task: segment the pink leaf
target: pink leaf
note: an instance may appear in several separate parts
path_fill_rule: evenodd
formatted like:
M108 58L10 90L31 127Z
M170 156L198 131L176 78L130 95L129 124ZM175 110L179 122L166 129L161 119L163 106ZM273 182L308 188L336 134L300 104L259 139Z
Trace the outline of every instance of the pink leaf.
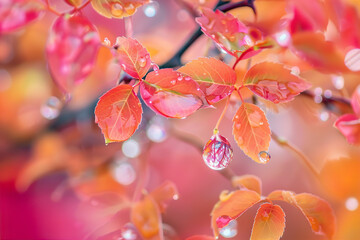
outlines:
M360 143L360 120L356 115L352 114L345 114L337 119L334 125L346 138L349 143L352 144L359 145Z
M79 14L75 15L70 15L66 14L57 18L52 26L46 47L47 58L49 66L49 69L54 79L54 80L63 91L71 91L75 84L81 83L91 72L95 62L100 42L98 33L94 26L83 16Z
M355 114L360 118L360 84L355 90L352 96L351 103L351 105Z
M182 74L171 69L163 69L151 72L146 76L146 80L141 82L140 87L142 97L145 102L153 111L166 117L175 118L183 118L188 116L203 106L204 96L197 83L188 76L183 76Z
M37 19L40 15L43 9L43 5L37 1L33 0L0 0L0 33L12 31L24 26L29 23Z

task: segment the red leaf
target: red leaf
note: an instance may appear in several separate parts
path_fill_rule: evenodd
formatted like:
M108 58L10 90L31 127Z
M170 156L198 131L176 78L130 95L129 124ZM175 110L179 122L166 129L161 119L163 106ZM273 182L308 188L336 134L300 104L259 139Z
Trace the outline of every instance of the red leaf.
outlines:
M110 18L122 18L130 16L134 14L135 13L137 8L145 4L150 2L150 0L92 0L91 3L94 10L103 16Z
M54 80L63 91L70 91L74 85L83 81L91 72L95 62L100 42L98 33L94 26L84 17L81 15L71 15L66 14L57 18L51 29L46 47L47 58L49 66L49 69L54 79Z
M140 102L138 98L133 91L132 86L126 85L120 85L110 90L102 96L100 98L95 109L96 122L100 127L105 138L105 142L108 143L119 141L124 141L131 137L138 127L141 121L142 110Z
M202 8L202 13L201 17L196 18L196 22L200 25L202 30L204 34L213 39L218 46L230 54L236 57L240 57L246 50L246 55L242 56L242 60L253 56L260 52L258 48L264 48L269 47L270 44L263 40L262 35L257 29L247 27L235 17L229 13L224 13L218 10L215 12L208 8Z
M186 240L214 240L214 237L203 235L196 235L186 238Z
M269 194L268 198L271 200L281 200L287 202L300 209L307 219L313 231L318 234L325 235L331 239L334 234L335 228L335 216L331 207L326 201L318 197L311 194L305 193L295 195L293 192L277 190Z
M199 58L188 63L184 66L177 70L178 71L189 76L199 84L200 88L204 93L207 100L209 104L213 104L219 101L227 96L231 94L234 89L234 85L236 81L236 72L227 65L221 61L214 58Z
M247 103L243 103L238 110L233 119L233 134L236 141L238 145L244 152L247 155L255 161L259 163L267 163L270 157L267 153L269 146L271 138L271 133L269 125L266 117L263 111L257 106L253 104ZM267 154L267 156L262 156L263 154Z
M39 17L43 9L43 5L37 1L33 0L2 0L0 3L0 33L9 32L18 29L35 20Z
M248 71L244 77L243 84L256 94L265 99L271 101L275 103L287 102L292 100L301 92L309 88L311 85L299 77L291 74L291 70L284 68L283 64L264 62L255 65Z
M345 114L337 119L334 125L346 138L349 143L352 144L359 145L360 143L360 120L356 115L352 114Z
M154 200L155 200L158 205L161 212L164 212L167 206L167 202L170 200L177 200L178 198L178 191L175 184L173 182L167 181L162 184L162 185L158 187L153 191L150 194Z
M351 105L355 114L359 117L360 117L360 84L355 90L352 96L351 103Z
M151 61L150 56L147 50L136 40L130 38L122 37L118 37L116 41L116 50L114 54L121 65L124 71L128 73L131 76L135 78L140 79L144 77L148 71L151 65Z
M266 203L261 205L261 206L258 210L255 218L251 236L250 240L276 240L280 239L283 234L285 227L285 214L280 206L276 205L273 205L269 203Z
M344 55L337 47L334 42L326 41L322 33L304 32L303 32L292 35L292 44L293 50L295 54L319 70L327 73L331 73L348 72L348 70L344 63Z
M241 176L236 176L231 179L233 187L237 187L241 189L244 188L257 192L260 196L261 194L261 181L257 176L251 175L245 175Z
M212 226L215 237L218 237L219 233L219 228L225 227L231 220L237 218L249 208L259 202L261 198L259 194L253 191L242 190L238 190L230 193L224 192L220 195L220 202L216 203L213 209L211 214L212 222Z
M65 0L65 2L71 6L78 7L81 5L82 1L83 0Z
M153 111L166 117L175 118L183 118L188 116L203 106L203 100L204 96L197 83L190 78L182 75L182 74L171 69L162 69L160 70L151 72L146 76L146 80L141 82L140 87L142 97L145 102Z

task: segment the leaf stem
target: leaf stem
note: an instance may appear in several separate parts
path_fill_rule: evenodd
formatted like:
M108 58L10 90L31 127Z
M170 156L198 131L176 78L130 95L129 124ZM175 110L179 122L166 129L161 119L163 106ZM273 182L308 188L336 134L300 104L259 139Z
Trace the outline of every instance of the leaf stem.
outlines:
M227 101L221 114L217 122L213 131L214 134L216 134L220 131L218 129L221 122L223 118L224 117L229 105L230 101L230 96L228 96L227 99Z

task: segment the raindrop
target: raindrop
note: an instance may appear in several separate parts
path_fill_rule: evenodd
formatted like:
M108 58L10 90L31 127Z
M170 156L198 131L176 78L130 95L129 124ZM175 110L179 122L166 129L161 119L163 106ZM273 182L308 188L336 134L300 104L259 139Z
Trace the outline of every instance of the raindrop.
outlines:
M182 81L183 80L183 76L181 75L179 75L177 79L178 81Z
M152 67L155 72L158 72L159 70L159 66L157 64L153 63L152 62Z
M212 169L215 170L221 170L225 168L229 165L232 160L233 156L233 151L230 144L226 138L218 134L214 134L210 139L204 147L203 152L203 159L207 166Z
M188 76L184 78L186 81L190 81L191 79L191 77L188 77Z
M124 142L123 141L122 147L122 151L125 156L131 158L135 158L139 156L141 152L140 146L138 142L135 140L131 139Z
M172 80L169 82L173 85L175 85L176 84L176 80Z
M139 60L139 66L142 68L146 66L146 61L147 61L145 57L141 57Z
M118 17L122 16L123 12L123 6L119 3L115 3L111 5L111 12L114 16Z
M266 151L261 151L260 153L259 151L258 157L261 163L265 163L264 164L268 162L271 158L270 154Z
M60 111L62 107L62 103L61 102L57 97L53 96L51 96L41 107L40 111L42 116L47 119L50 120L54 119L59 116Z
M146 131L147 136L151 141L156 142L162 142L167 138L167 134L165 129L165 125L163 121L159 117L155 116L155 118L154 116L150 122L150 126L149 124Z
M345 203L345 206L347 210L352 211L356 211L354 210L358 209L359 203L357 199L358 198L352 197L351 197L347 199Z
M112 174L115 180L121 184L124 185L129 185L133 183L135 181L136 177L136 173L132 165L126 161L115 161L112 168Z
M230 223L219 231L220 235L224 237L225 238L234 238L237 234L238 233L237 228L237 222L236 220L232 220L231 222L230 220Z
M154 17L157 14L159 6L158 2L154 1L144 6L143 11L145 15L146 16L150 18Z
M355 71L360 71L360 49L356 48L358 49L353 49L348 52L347 53L345 57L345 65L352 71L357 72Z
M299 76L300 72L300 70L298 66L295 66L291 68L291 74L296 75L294 76Z
M333 84L336 89L340 90L344 88L344 78L342 76L338 75L334 76L331 77L332 81Z
M222 228L229 224L230 221L233 220L232 218L226 215L222 215L224 216L221 216L216 219L216 223L218 228Z

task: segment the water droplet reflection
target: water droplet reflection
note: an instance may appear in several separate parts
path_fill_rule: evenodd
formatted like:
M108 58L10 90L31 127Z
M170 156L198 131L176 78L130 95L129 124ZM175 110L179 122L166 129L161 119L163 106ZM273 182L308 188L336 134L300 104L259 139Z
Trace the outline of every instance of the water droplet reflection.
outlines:
M266 151L261 151L258 155L260 162L265 164L266 163L271 159L271 158L270 154Z
M203 159L207 166L210 168L214 170L221 170L225 168L229 165L232 160L233 156L233 151L230 144L226 138L218 134L214 134L210 139L204 147L203 154Z
M225 238L234 238L237 234L238 233L237 228L237 221L235 220L231 220L229 224L220 230L220 235L224 237Z

